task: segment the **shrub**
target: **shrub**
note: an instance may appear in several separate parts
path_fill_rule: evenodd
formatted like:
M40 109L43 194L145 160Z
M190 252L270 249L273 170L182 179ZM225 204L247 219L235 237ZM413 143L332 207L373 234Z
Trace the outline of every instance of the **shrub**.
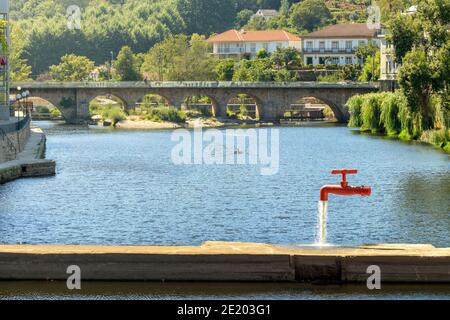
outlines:
M48 107L44 106L37 106L35 109L37 113L44 114L50 114L50 109Z
M111 120L114 127L119 122L126 119L126 115L124 111L119 107L111 107L109 108L103 108L100 112L103 119Z
M420 138L420 141L426 142L432 144L437 147L440 148L445 149L448 144L450 140L449 138L450 134L449 134L448 130L442 129L440 130L428 130L423 132Z
M186 113L177 109L173 107L160 107L156 108L150 108L146 117L144 117L148 120L155 121L165 121L169 122L182 123L186 121Z
M322 75L318 76L317 81L322 82L338 82L343 80L341 74L336 72L337 73L334 73L326 75Z
M53 117L58 117L62 116L61 112L56 108L53 108L50 112Z

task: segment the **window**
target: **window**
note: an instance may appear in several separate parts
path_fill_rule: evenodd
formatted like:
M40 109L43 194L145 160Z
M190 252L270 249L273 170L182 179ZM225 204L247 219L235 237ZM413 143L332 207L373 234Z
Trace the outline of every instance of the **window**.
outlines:
M331 60L331 64L337 65L341 64L339 63L340 61L339 57L333 57Z
M305 64L309 65L312 65L313 63L313 57L307 57L307 63Z
M283 44L281 43L277 43L276 47L278 48L282 48L283 46Z
M346 49L349 50L350 49L351 50L353 46L353 42L351 41L346 41Z
M229 53L230 51L230 44L228 43L227 42L224 46L224 51L225 53Z
M366 44L367 43L363 40L359 40L358 42L358 46L362 46Z
M263 48L268 51L269 47L269 44L267 43L263 43Z
M313 41L307 41L306 44L306 48L308 49L312 49L313 47Z
M319 48L320 50L324 50L325 48L325 42L324 41L320 41L319 44Z
M345 64L348 64L346 65L351 64L353 63L353 61L352 57L345 57Z
M332 49L334 50L338 50L339 48L339 42L337 41L332 41Z
M256 43L251 43L250 45L250 49L251 53L256 53Z

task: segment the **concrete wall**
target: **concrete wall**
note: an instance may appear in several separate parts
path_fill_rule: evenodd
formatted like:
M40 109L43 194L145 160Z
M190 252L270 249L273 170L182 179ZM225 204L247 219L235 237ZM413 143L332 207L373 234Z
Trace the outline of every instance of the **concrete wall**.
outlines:
M12 123L8 124L0 125L0 163L10 161L15 159L17 154L21 152L24 148L29 138L30 134L30 119L21 121L24 123L24 127L18 131L16 129L17 124Z

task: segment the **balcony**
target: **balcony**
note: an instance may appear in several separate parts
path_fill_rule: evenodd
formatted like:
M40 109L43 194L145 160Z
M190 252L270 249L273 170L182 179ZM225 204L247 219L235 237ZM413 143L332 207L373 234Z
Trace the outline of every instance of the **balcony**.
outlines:
M228 55L235 55L244 54L248 52L245 52L244 48L231 48L227 49L223 48L218 48L220 49L213 53L215 54Z
M316 53L343 54L351 54L355 53L356 49L357 48L305 48L303 49L304 53Z

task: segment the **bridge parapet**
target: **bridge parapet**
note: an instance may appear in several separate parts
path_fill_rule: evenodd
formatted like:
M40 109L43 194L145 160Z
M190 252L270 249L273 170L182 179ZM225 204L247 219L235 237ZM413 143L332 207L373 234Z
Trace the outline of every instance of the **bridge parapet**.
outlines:
M379 82L369 83L371 82L229 82L207 81L189 81L178 82L174 81L156 82L144 82L140 81L138 82L16 82L12 83L12 89L19 87L26 89L94 89L98 88L105 89L110 89L155 88L200 88L198 89L219 88L243 89L250 88L275 89L291 89L298 88L305 89L309 88L320 89L332 88L341 89L365 89L380 89Z

